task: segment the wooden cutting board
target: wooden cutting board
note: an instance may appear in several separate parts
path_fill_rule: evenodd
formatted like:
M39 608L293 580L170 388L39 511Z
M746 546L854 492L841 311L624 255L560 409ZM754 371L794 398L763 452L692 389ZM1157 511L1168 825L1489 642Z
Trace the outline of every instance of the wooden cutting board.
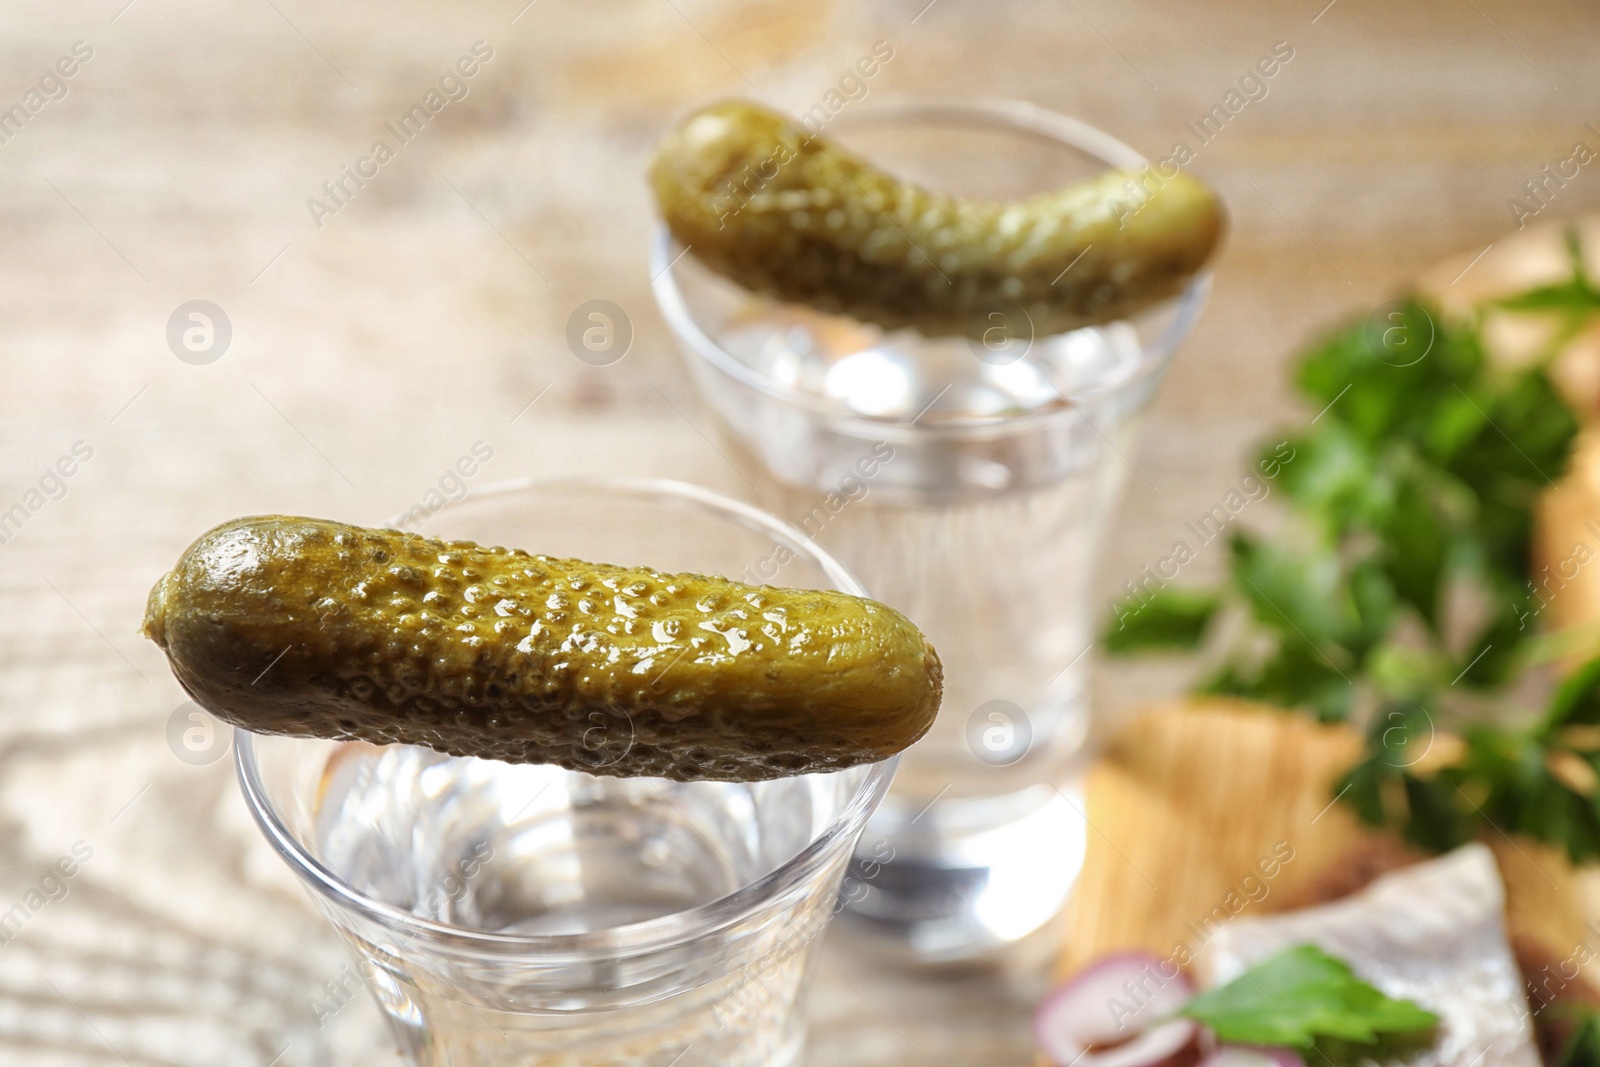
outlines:
M1164 957L1201 951L1211 929L1237 915L1270 911L1303 898L1314 884L1346 873L1352 858L1401 846L1362 827L1343 805L1332 803L1336 782L1360 752L1359 738L1350 728L1322 726L1295 715L1234 700L1180 701L1152 708L1123 729L1090 773L1086 796L1090 833L1084 870L1068 915L1057 971L1064 976L1109 951L1140 948ZM1600 952L1599 918L1600 884L1594 871L1576 872L1562 855L1535 843L1501 836L1491 841L1507 883L1509 924L1515 934L1542 946L1554 960L1565 960L1583 943ZM1600 967L1592 961L1584 970L1591 983L1600 977Z

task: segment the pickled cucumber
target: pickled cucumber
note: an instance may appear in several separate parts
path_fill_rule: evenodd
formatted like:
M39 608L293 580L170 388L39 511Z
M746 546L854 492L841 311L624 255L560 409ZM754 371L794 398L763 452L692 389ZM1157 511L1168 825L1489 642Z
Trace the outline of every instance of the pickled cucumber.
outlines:
M143 631L166 651L175 676L198 703L229 723L257 732L424 745L452 755L546 763L609 775L749 781L887 759L916 740L930 727L942 693L939 659L918 630L899 613L873 601L840 593L749 586L719 578L588 563L305 518L266 515L227 522L199 538L151 591Z
M765 108L732 101L700 110L662 141L650 172L660 212L674 236L700 261L749 289L894 329L909 326L929 335L965 335L980 339L999 325L1016 335L1041 336L1126 317L1179 292L1212 255L1223 230L1222 210L1212 190L1184 172L1113 171L1070 187L1010 203L958 198L899 181Z

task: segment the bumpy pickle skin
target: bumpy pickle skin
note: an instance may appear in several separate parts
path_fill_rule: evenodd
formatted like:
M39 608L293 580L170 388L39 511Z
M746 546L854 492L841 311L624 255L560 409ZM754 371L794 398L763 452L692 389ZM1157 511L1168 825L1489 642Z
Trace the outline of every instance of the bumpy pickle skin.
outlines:
M980 340L997 326L1042 336L1124 318L1180 292L1217 248L1225 225L1219 200L1207 186L1181 170L1168 179L1156 172L1113 171L1067 188L1010 203L959 198L899 181L764 107L737 101L710 106L687 119L659 145L650 176L660 212L674 236L707 266L752 290L893 329L912 327L927 335L966 335ZM1019 308L1029 321L1013 321Z
M201 706L234 725L256 732L421 745L454 755L542 763L607 775L750 781L874 762L900 752L927 731L939 706L942 676L937 656L918 630L900 614L873 601L840 593L749 586L718 578L586 563L306 518L266 515L227 522L198 539L151 591L143 632L165 650L177 679Z

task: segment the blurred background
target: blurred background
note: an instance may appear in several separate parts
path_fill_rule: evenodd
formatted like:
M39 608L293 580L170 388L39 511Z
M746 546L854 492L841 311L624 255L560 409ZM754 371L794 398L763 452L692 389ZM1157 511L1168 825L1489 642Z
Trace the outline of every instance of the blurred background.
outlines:
M1103 566L1105 597L1166 551L1185 523L1238 483L1246 453L1276 425L1303 418L1280 370L1296 345L1335 320L1363 316L1442 260L1466 272L1535 208L1538 222L1580 216L1600 203L1594 165L1533 201L1524 186L1600 140L1600 10L1575 0L1181 2L890 0L838 5L810 0L522 0L317 4L302 0L11 0L0 9L0 367L0 1064L343 1065L394 1063L387 1038L334 940L251 825L236 792L226 734L189 738L182 693L137 627L147 588L200 530L237 514L290 511L380 524L476 485L527 474L604 472L677 477L750 497L748 479L720 451L650 296L644 253L653 216L642 174L656 137L681 114L718 96L750 96L795 112L909 95L1021 97L1105 128L1153 158L1188 144L1195 172L1222 190L1233 220L1210 306L1154 405ZM858 959L835 937L810 1005L817 1065L1020 1065L1029 1061L1027 1015L1045 980L1036 967L917 978ZM615 303L632 338L624 358L604 367L579 360L566 338L577 308L595 299ZM1101 669L1096 698L1110 710L1174 689L1183 679L1142 664ZM388 128L433 90L442 106L404 140ZM363 185L347 178L379 141L393 150ZM182 342L197 300L215 334ZM1203 553L1186 574L1210 578L1223 561ZM856 62L889 53L869 79Z

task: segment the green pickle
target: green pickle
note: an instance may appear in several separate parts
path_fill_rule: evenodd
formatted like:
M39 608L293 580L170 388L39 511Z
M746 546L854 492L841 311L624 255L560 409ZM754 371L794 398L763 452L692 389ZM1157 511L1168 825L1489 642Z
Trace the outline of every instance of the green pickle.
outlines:
M1179 292L1212 255L1223 232L1223 212L1213 191L1185 172L1113 171L1065 188L1009 203L956 197L897 180L762 106L726 101L691 115L660 144L650 174L659 208L673 235L702 263L751 290L895 329L910 326L927 335L964 335L981 339L997 326L1039 337L1128 317ZM1016 309L1026 314L1028 323L1011 321Z
M306 518L268 516L237 519L209 531L191 546L151 592L143 632L165 650L175 675L197 703L231 724L256 732L422 745L453 755L542 763L609 775L751 781L880 761L906 748L929 728L939 704L942 678L938 657L915 626L888 606L843 593L750 586L719 578L582 562Z

